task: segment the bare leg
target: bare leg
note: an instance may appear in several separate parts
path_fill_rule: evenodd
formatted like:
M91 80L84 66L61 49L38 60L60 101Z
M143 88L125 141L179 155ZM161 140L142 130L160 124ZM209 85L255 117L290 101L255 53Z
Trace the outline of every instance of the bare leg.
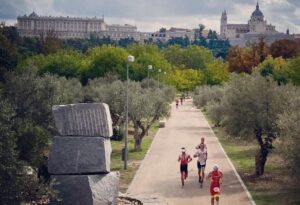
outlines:
M212 195L211 200L211 205L214 205L214 197Z
M184 186L184 173L181 173L181 177L182 187Z
M216 197L216 205L219 205L219 197Z
M204 174L205 169L204 166L201 170L202 183L203 183L205 176L205 172Z

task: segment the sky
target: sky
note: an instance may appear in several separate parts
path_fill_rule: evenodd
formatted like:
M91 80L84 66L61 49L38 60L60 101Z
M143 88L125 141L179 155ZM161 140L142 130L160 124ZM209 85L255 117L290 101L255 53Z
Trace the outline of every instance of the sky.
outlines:
M106 24L129 24L136 25L139 31L148 32L156 31L163 27L168 28L172 27L189 28L197 28L199 24L204 24L207 29L212 29L219 32L221 14L223 10L227 10L228 23L247 23L250 18L251 14L255 9L257 0L0 0L0 21L4 21L8 24L15 24L17 16L28 15L33 11L42 16L101 17L104 15ZM288 27L291 33L300 33L300 0L259 0L260 8L269 24L275 25L277 30L284 33Z

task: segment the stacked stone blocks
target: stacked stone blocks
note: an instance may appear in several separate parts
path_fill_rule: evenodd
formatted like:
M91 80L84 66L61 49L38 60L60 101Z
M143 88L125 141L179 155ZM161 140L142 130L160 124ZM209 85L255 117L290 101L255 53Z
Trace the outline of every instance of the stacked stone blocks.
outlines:
M55 105L52 109L55 122L59 135L54 137L50 152L48 165L50 174L57 182L55 189L59 190L58 199L51 201L51 204L69 205L102 205L115 204L117 199L118 193L119 174L115 172L110 172L110 163L111 147L110 138L112 135L112 121L108 105L101 103L89 103L85 104Z

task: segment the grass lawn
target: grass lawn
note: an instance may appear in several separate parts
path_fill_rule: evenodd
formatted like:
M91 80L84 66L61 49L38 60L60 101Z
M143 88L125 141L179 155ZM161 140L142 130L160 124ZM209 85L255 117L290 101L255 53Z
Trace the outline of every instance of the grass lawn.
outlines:
M128 147L129 151L128 158L127 170L124 170L124 163L121 158L121 153L124 146L124 141L111 141L112 145L111 166L111 170L114 171L119 171L121 176L120 177L120 191L124 193L127 189L133 178L135 174L138 169L140 164L149 148L156 133L159 127L159 125L157 121L152 127L149 131L149 136L145 136L142 142L142 150L137 152L133 150L134 148L134 141L133 136L129 135L128 138Z
M258 146L254 140L251 143L244 140L231 139L223 135L219 128L215 128L212 126L213 130L220 141L227 154L233 163L241 177L246 184L246 185L257 205L300 205L300 186L295 182L291 178L287 172L284 160L280 155L279 150L275 148L279 146L279 144L275 142L275 147L269 155L266 165L264 176L257 178L253 176L255 168L255 161L254 157L258 150Z

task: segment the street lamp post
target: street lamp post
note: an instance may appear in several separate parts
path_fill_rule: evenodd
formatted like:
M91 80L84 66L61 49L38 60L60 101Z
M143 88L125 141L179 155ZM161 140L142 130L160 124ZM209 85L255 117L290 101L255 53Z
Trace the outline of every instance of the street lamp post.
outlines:
M153 69L152 65L148 65L148 70L147 68L148 72L148 90L149 88L149 82L150 74L149 73L151 72L149 71Z
M159 87L159 79L161 71L161 69L159 69L158 72L158 89Z
M128 148L127 144L128 140L128 95L129 89L128 91L129 85L129 64L134 62L134 56L129 55L127 59L127 67L126 65L127 71L127 77L126 94L126 125L125 142L125 150L124 163L124 167L125 171L127 169L128 153Z

